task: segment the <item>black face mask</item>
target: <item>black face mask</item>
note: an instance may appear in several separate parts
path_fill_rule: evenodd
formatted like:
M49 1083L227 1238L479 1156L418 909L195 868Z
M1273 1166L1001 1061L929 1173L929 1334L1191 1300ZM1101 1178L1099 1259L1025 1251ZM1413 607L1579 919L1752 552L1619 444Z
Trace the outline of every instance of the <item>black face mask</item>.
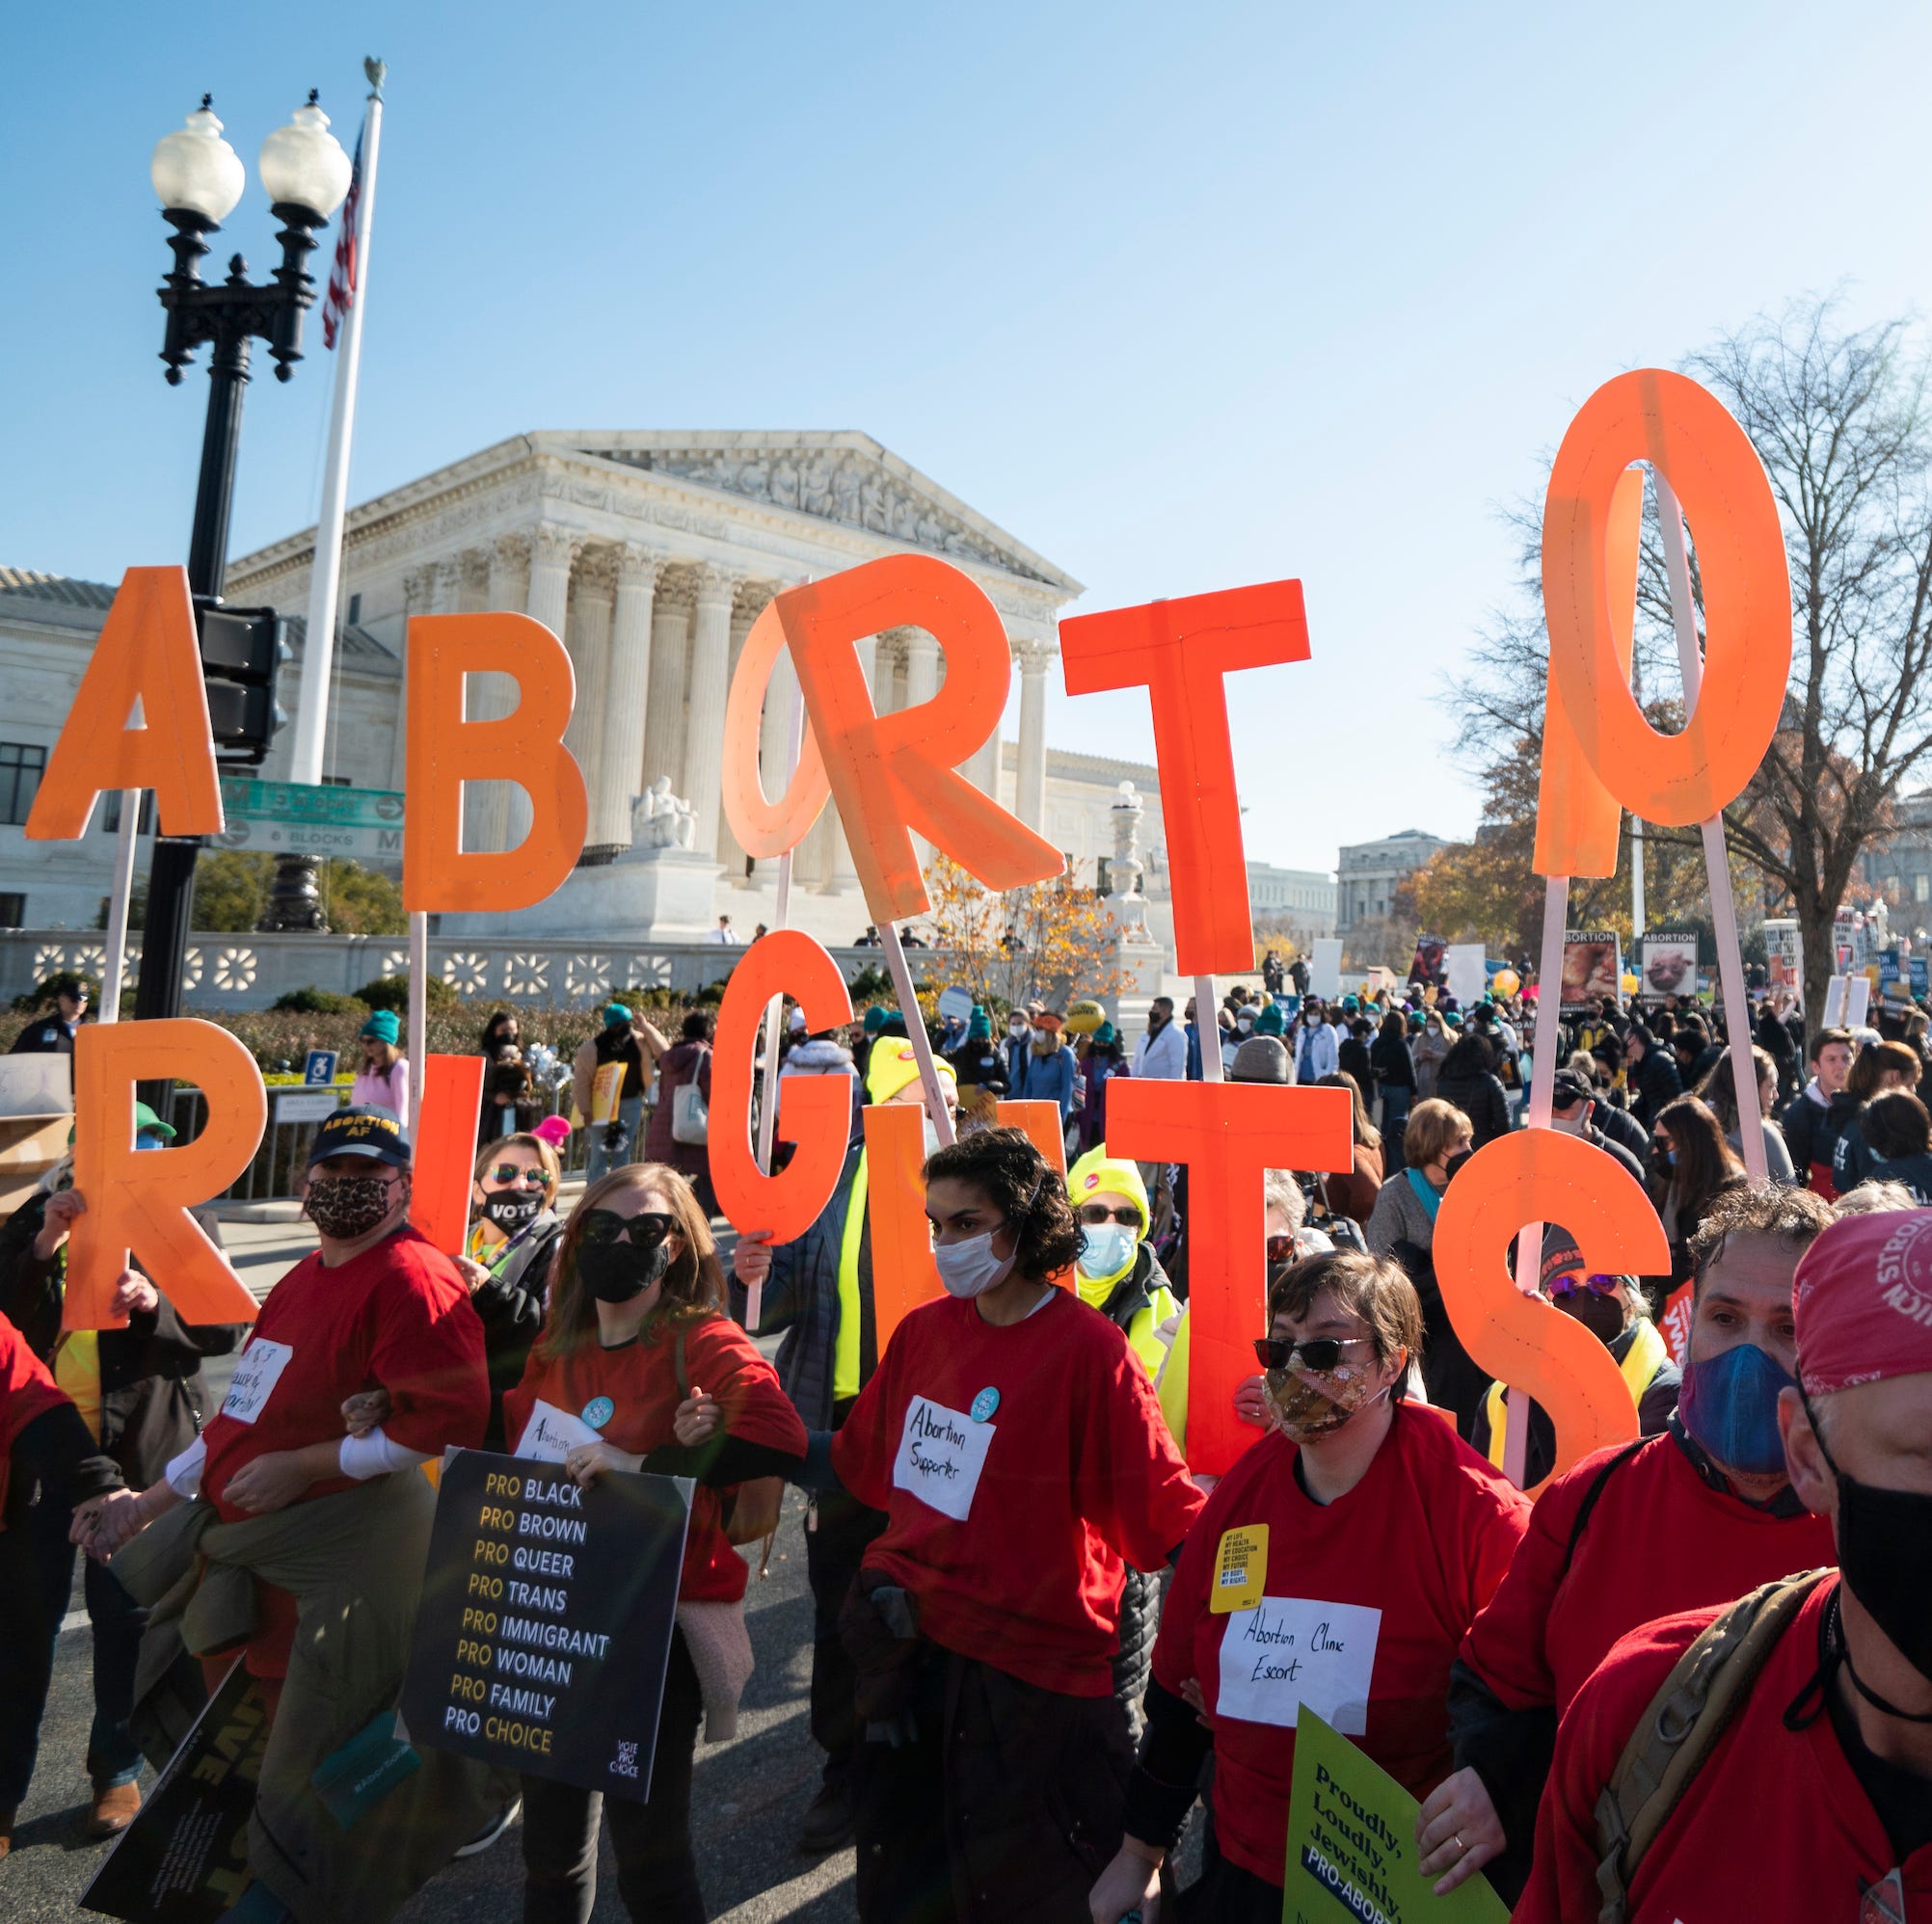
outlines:
M1846 1475L1833 1459L1809 1397L1804 1405L1838 1490L1837 1540L1843 1582L1904 1658L1922 1676L1932 1681L1932 1494L1871 1485ZM1853 1671L1853 1681L1881 1710L1907 1717L1875 1697Z
M480 1209L480 1215L507 1236L513 1236L534 1219L544 1206L542 1193L512 1189L486 1193Z
M1444 1160L1445 1182L1453 1180L1462 1167L1470 1161L1473 1151L1463 1150Z
M660 1241L646 1248L627 1240L604 1243L582 1243L576 1253L577 1271L585 1288L598 1300L618 1304L631 1301L662 1279L671 1262L668 1243Z

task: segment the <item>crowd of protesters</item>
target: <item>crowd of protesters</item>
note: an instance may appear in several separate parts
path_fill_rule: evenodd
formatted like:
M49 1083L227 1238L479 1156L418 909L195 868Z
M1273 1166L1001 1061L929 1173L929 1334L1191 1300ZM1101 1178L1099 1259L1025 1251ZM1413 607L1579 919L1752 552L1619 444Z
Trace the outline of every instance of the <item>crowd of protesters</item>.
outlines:
M1437 1212L1472 1156L1527 1123L1536 1008L1516 995L1462 1006L1415 985L1323 998L1275 961L1212 1009L1159 997L1129 1031L1095 1001L977 1006L918 1035L895 1010L815 1034L794 1008L759 1081L837 1076L851 1087L844 1164L819 1218L789 1243L744 1233L721 1256L708 1158L711 1028L698 1013L675 1042L614 1002L572 1077L592 1179L568 1208L553 1127L528 1110L513 1019L491 1023L469 1239L446 1255L411 1227L407 1063L372 1021L359 1096L315 1133L303 1197L318 1244L271 1292L252 1330L184 1325L160 1276L121 1278L121 1331L62 1329L65 1239L86 1203L62 1166L0 1231L0 1850L27 1783L75 1545L86 1552L95 1689L90 1823L105 1835L136 1815L141 1756L160 1761L237 1656L273 1718L248 1844L255 1879L291 1916L385 1918L456 1854L488 1846L520 1813L526 1918L588 1918L604 1819L631 1917L704 1917L689 1819L696 1744L729 1734L750 1665L742 1546L775 1527L783 1482L809 1494L810 1728L823 1767L796 1839L812 1855L856 1843L859 1916L883 1921L1281 1917L1296 1722L1303 1704L1335 1721L1420 1803L1413 1850L1443 1891L1482 1871L1523 1918L1915 1915L1932 1900L1932 1146L1919 1033L1811 1028L1766 1004L1747 1038L1769 1180L1751 1182L1726 1026L1695 1004L1588 1002L1560 1023L1551 1125L1597 1148L1659 1216L1670 1266L1655 1275L1598 1274L1562 1224L1544 1229L1536 1294L1605 1348L1630 1395L1633 1440L1550 1476L1559 1442L1550 1414L1493 1381L1458 1337L1435 1266ZM643 1471L694 1480L650 1798L630 1803L432 1750L344 1838L311 1787L318 1763L395 1704L436 1496L421 1468L449 1447L518 1450L538 1407L612 1411L564 1465L578 1483ZM1203 1080L1211 1061L1228 1082L1347 1091L1353 1148L1345 1172L1269 1171L1253 1369L1232 1399L1253 1440L1220 1479L1188 1472L1191 1290L1220 1283L1190 1262L1188 1173L1108 1143L1113 1082ZM940 1294L879 1340L864 1106L929 1105L923 1179ZM1333 1700L1223 1660L1238 1617L1216 1603L1227 1542L1266 1543L1255 1609L1314 1607L1362 1641L1353 1696ZM929 1483L902 1440L936 1413L978 1440L962 1485ZM1003 1100L1056 1106L1063 1157L1000 1120ZM200 1362L247 1339L242 1385L211 1409ZM1199 1874L1176 1890L1173 1857L1195 1804L1206 1804Z

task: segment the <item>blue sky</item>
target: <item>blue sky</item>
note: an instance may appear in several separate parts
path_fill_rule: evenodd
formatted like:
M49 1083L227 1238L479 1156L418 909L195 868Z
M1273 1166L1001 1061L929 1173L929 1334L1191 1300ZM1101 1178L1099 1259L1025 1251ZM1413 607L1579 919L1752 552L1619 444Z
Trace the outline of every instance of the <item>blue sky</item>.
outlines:
M11 195L13 288L0 309L0 360L10 371L0 561L99 578L184 553L205 393L203 375L165 387L154 289L168 260L146 170L152 144L210 89L252 182L221 241L265 273L274 250L255 152L313 84L352 143L365 51L391 64L353 494L358 500L523 429L581 427L860 427L1088 584L1084 610L1294 575L1305 581L1313 661L1239 678L1231 707L1250 857L1328 868L1339 844L1411 826L1466 834L1478 800L1455 766L1441 689L1488 611L1511 594L1515 557L1497 509L1526 491L1586 394L1626 365L1666 362L1794 295L1842 286L1854 321L1915 310L1928 281L1921 93L1932 65L1932 14L1901 7L1375 8L529 6L43 8L13 24L0 155ZM239 552L313 520L331 367L310 326L311 358L285 387L259 371L249 399L233 545ZM1057 746L1152 758L1144 696L1066 697L1054 691L1048 735Z

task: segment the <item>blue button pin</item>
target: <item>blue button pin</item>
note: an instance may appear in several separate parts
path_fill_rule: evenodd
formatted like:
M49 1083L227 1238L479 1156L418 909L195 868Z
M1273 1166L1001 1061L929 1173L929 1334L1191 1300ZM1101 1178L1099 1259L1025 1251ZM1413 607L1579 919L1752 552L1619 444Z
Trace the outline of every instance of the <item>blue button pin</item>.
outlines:
M600 1430L614 1417L614 1402L607 1397L600 1396L587 1403L581 1412L581 1421L594 1430Z
M970 1407L970 1415L975 1422L983 1423L988 1422L998 1409L1001 1400L998 1388L989 1386L979 1391L974 1399Z

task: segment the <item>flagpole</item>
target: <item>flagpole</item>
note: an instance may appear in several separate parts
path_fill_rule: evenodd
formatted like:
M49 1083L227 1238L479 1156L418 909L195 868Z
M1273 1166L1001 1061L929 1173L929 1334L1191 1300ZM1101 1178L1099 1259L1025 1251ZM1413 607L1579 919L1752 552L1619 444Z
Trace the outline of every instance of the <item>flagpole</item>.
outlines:
M327 458L315 540L303 661L289 778L297 784L317 785L322 779L346 507L346 492L366 292L386 67L372 57L363 63L371 85L361 142L362 169L354 255L355 286L343 326L327 445Z

